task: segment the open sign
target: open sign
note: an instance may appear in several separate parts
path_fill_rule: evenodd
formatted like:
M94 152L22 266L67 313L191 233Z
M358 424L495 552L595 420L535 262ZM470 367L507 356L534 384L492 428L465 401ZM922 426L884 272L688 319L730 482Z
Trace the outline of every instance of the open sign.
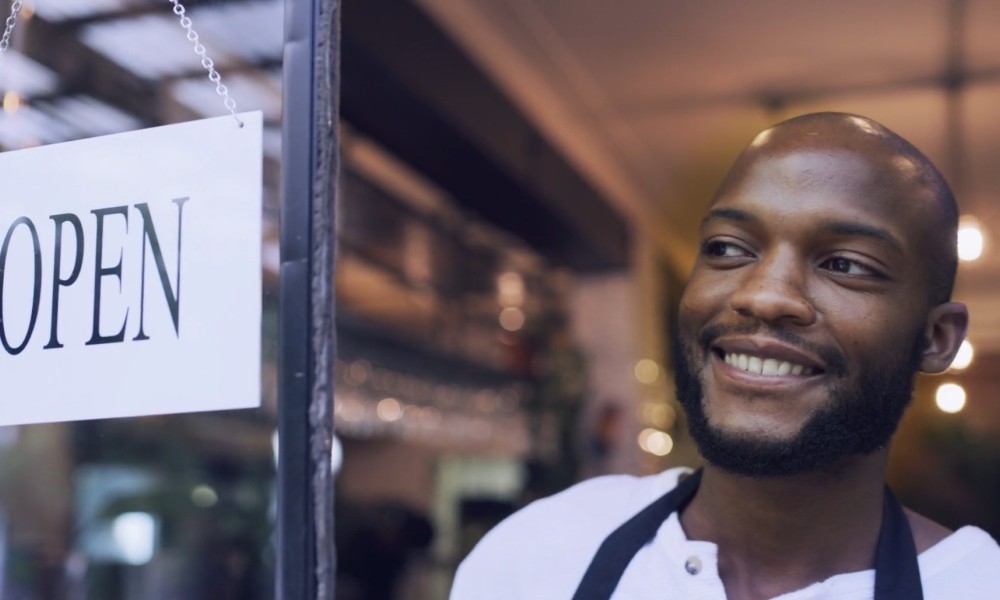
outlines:
M8 402L0 413L0 424L10 424L249 407L259 405L261 278L262 123L259 113L249 113L239 129L230 118L213 119L0 154L0 364L7 398L23 394L31 402Z

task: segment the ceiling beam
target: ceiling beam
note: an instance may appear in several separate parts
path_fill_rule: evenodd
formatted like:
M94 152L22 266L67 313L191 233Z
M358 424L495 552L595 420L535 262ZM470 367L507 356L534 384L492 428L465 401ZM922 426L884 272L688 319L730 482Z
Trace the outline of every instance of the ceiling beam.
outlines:
M487 76L464 53L426 14L406 0L372 0L344 3L342 116L357 128L427 176L462 204L493 224L522 238L550 260L583 271L625 267L628 261L630 231L625 221L538 131Z
M159 125L160 106L159 97L159 82L140 79L136 75L80 41L74 28L46 21L36 15L29 22L25 32L25 54L60 75L59 87L50 99L60 96L87 95L124 111L135 117L145 126Z

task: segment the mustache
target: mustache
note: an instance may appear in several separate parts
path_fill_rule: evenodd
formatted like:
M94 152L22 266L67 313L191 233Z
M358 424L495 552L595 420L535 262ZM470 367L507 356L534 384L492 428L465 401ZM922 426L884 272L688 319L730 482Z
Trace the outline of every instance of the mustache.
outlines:
M727 335L765 335L782 341L787 344L819 356L823 362L826 372L835 375L841 375L847 373L847 361L843 354L835 348L813 342L793 332L780 328L771 326L761 322L752 322L730 325L719 324L709 325L702 329L698 336L698 341L701 347L706 350L710 349L718 338Z

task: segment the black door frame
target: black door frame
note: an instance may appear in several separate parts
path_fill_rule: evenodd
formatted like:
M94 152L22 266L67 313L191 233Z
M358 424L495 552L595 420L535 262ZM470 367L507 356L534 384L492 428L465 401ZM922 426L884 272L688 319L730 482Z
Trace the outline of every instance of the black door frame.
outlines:
M334 290L335 207L339 166L338 110L339 100L340 0L286 0L283 75L281 242L279 357L279 434L276 596L278 600L333 600L334 594L333 492L331 462L333 434Z

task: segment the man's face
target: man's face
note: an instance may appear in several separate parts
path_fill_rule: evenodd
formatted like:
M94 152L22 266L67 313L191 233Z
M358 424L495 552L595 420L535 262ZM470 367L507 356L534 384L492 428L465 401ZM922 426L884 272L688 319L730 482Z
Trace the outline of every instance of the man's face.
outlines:
M687 410L693 436L708 461L727 470L748 475L782 475L820 468L846 455L869 453L888 442L909 399L924 343L930 281L921 236L927 233L926 203L913 200L927 191L906 178L889 156L830 148L797 148L793 146L742 161L724 186L702 226L700 255L681 301L676 356L678 398Z

